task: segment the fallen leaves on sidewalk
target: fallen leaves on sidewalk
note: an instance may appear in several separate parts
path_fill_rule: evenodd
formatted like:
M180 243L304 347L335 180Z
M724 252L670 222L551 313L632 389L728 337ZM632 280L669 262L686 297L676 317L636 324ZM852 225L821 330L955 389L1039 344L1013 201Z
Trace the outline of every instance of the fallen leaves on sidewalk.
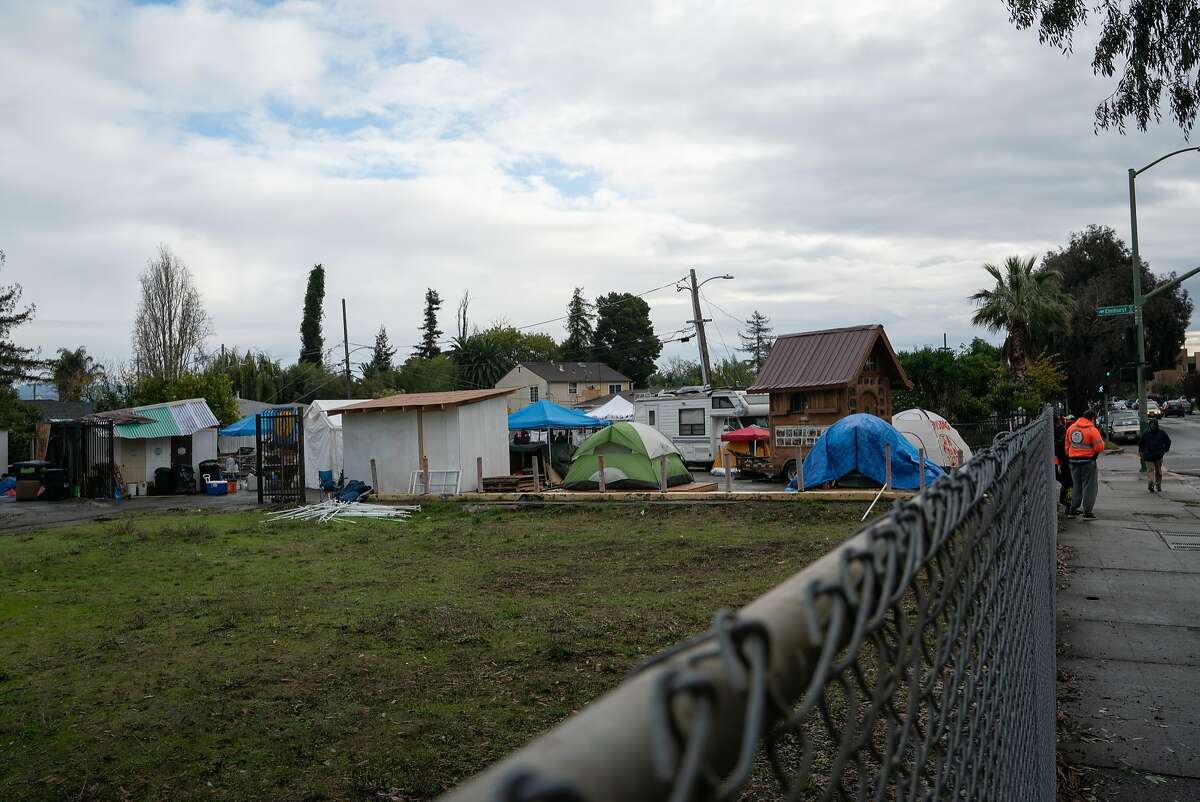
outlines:
M1062 544L1058 544L1056 548L1057 572L1058 576L1065 577L1069 574L1068 562L1073 558L1074 553L1072 548L1068 545Z

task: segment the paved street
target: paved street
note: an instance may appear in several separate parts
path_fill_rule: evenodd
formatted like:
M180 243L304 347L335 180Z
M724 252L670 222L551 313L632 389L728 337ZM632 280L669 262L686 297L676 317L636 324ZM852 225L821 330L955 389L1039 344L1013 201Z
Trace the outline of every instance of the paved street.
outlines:
M1172 450L1165 463L1173 471L1200 477L1200 413L1182 418L1164 418L1160 424L1172 439ZM1136 451L1136 447L1130 446L1129 450Z
M1060 585L1057 602L1060 704L1067 717L1068 734L1062 746L1074 761L1100 770L1106 791L1098 798L1115 802L1151 802L1200 799L1200 629L1196 606L1200 605L1200 479L1178 474L1165 476L1162 496L1148 493L1134 452L1102 456L1096 521L1060 520L1059 544L1071 548L1069 576ZM1166 426L1174 442L1170 463L1200 470L1200 420L1171 419Z

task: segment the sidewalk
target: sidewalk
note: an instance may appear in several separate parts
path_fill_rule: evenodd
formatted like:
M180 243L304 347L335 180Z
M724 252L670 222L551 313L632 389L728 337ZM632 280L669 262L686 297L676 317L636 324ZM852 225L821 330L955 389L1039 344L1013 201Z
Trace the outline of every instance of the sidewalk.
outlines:
M1060 744L1072 762L1099 769L1104 781L1099 800L1150 802L1200 799L1200 483L1195 479L1172 474L1164 478L1162 495L1149 493L1135 453L1103 455L1095 522L1060 518L1059 544L1070 547L1069 575L1060 581L1057 602L1059 706L1066 715L1068 736Z

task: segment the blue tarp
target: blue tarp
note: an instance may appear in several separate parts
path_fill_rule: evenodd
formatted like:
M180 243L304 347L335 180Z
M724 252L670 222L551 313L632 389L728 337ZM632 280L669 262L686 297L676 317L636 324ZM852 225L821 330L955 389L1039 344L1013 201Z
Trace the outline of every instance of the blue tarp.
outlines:
M268 408L259 413L253 413L229 425L218 430L219 436L226 437L252 437L256 436L256 417L258 414L269 415L273 415L276 408Z
M896 428L877 416L860 413L844 418L831 426L821 435L804 461L805 489L814 488L839 479L855 470L882 485L886 482L885 446L891 444L892 484L895 489L919 490L919 452ZM943 470L927 458L925 462L926 484L931 483L944 474ZM788 487L795 490L795 479Z
M596 419L576 410L569 409L542 399L508 416L508 430L530 430L600 428L606 426L609 422Z

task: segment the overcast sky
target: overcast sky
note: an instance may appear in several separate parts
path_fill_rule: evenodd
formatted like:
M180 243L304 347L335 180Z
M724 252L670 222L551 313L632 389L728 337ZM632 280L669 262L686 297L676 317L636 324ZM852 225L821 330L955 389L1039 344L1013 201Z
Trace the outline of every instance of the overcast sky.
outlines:
M1090 75L1090 35L1070 60L1010 26L1002 0L971 2L578 2L353 0L318 2L56 0L0 3L0 247L9 257L0 282L20 281L38 314L16 337L46 352L82 345L111 365L126 360L140 272L161 241L192 268L221 343L295 361L305 275L315 261L327 266L326 345L341 343L340 298L348 299L351 343L368 344L382 322L404 354L416 339L423 292L433 286L446 301L441 328L452 331L457 298L469 289L472 322L527 324L562 315L572 289L639 292L670 283L694 266L701 277L728 272L736 278L706 285L714 359L736 346L737 322L757 308L770 317L777 333L882 321L897 348L971 339L969 294L986 282L980 264L1057 247L1089 223L1107 224L1128 237L1126 171L1186 143L1176 128L1094 135L1092 110L1112 87ZM1190 240L1200 208L1200 159L1181 155L1139 180L1142 251L1159 273L1200 264ZM657 331L673 332L692 316L685 296L669 289L646 295ZM691 343L670 345L665 354L694 355ZM561 322L541 327L561 339Z

